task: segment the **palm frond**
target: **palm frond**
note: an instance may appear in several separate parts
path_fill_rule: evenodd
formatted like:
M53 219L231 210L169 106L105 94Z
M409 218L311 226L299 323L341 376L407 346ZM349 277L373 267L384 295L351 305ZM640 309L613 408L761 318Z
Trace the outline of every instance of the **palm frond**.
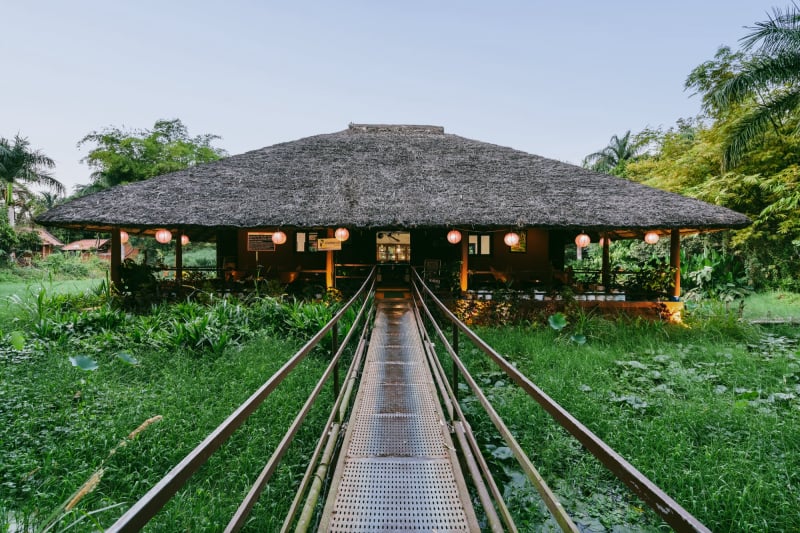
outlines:
M795 87L789 90L774 93L771 99L763 104L758 106L738 119L734 125L729 136L727 145L723 154L723 168L731 168L737 164L754 142L772 126L774 117L793 112L800 107L800 87Z
M800 82L800 53L785 53L773 57L759 56L750 61L741 71L721 84L711 95L712 100L716 106L723 108L740 103L759 90L768 90L780 85Z
M741 39L744 49L749 50L758 48L761 53L771 55L790 50L800 50L800 9L794 4L783 11L776 7L766 21L756 23L751 33Z

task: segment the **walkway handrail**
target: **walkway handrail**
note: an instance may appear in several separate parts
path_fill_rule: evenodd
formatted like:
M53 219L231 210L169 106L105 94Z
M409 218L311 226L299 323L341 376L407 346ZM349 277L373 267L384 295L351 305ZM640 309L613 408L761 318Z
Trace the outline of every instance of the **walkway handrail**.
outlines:
M375 270L373 269L358 291L333 317L326 325L322 328L274 374L177 465L170 470L167 474L110 527L106 531L139 531L169 500L190 478L249 417L291 372L319 343L327 333L333 330L344 315L367 290L367 286L374 287Z
M528 478L535 487L550 512L563 531L577 533L579 530L561 503L552 491L495 409L469 372L462 360L458 356L457 350L448 341L419 292L419 285L425 286L421 280L417 280L414 284L414 289L420 305L426 314L437 334L444 344L447 351L455 366L462 375L470 388L478 399L490 419L495 426L510 449ZM463 423L467 424L466 420L455 397L453 397L454 407ZM508 513L501 498L496 498L505 518ZM469 443L461 448L466 458L471 454ZM491 503L482 499L484 508L488 513ZM515 529L512 523L506 520L509 529ZM448 388L449 393L457 388L454 382L452 389ZM459 424L455 423L455 428L458 433ZM475 454L481 454L480 450L476 450ZM480 474L477 471L473 477Z
M474 344L486 354L519 386L534 399L564 428L571 434L593 455L671 526L677 532L711 532L708 528L597 436L519 371L460 320L446 307L424 283L418 273L414 270L415 281L431 299L444 316L469 338Z

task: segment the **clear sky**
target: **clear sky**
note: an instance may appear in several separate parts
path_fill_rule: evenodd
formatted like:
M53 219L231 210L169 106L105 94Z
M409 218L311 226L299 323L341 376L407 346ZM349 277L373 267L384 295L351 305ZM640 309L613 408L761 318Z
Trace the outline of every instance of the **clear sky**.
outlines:
M149 129L158 118L181 118L191 135L214 133L223 138L215 144L233 154L307 136L344 130L349 123L400 123L441 125L451 133L577 164L588 154L605 146L612 134L674 124L677 118L697 115L700 101L682 88L687 75L724 44L737 48L739 39L774 7L786 7L777 0L613 0L353 1L315 1L29 0L0 0L0 136L9 138L18 132L58 163L54 175L69 187L89 181L90 169L79 161L88 151L75 145L87 133L109 126Z

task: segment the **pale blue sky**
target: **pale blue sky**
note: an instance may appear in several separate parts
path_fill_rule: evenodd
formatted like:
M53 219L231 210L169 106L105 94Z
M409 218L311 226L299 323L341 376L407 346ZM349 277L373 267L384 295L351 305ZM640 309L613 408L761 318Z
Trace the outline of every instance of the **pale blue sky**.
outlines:
M89 181L90 169L78 161L87 154L75 145L87 133L112 125L147 129L159 118L181 118L191 134L213 133L223 137L217 144L233 154L307 136L344 130L349 122L439 124L448 132L578 164L585 155L603 147L612 134L674 124L677 118L697 115L700 101L682 89L685 78L695 66L712 57L719 45L738 46L738 40L773 7L789 4L763 0L577 1L335 1L122 1L0 0L0 53L3 76L0 85L0 137L20 133L57 162L56 176L69 187Z

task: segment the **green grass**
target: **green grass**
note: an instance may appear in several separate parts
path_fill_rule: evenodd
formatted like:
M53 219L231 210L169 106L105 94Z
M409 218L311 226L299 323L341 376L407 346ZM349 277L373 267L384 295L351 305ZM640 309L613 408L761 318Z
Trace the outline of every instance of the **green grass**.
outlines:
M33 281L12 281L0 282L0 331L4 330L4 324L8 324L9 320L19 313L19 308L9 300L10 297L17 296L26 302L34 302L42 288L49 294L77 294L93 290L99 286L102 280L94 279L75 279L52 281L45 280Z
M712 316L693 322L691 328L639 322L615 322L583 317L582 330L590 339L582 346L547 328L484 328L479 333L541 388L714 531L800 531L800 368L796 330L791 338L744 326L726 316ZM596 529L625 526L637 530L659 530L662 522L623 486L525 394L508 383L492 364L470 347L463 351L486 391L536 465L578 522ZM538 528L546 518L531 488L522 482L514 461L496 451L504 446L486 420L478 415L473 397L467 396L463 403L476 417L474 425L505 487L510 503L519 515L523 527ZM582 317L571 316L572 329Z
M37 291L25 284L0 284L5 295L30 294L28 310L8 305L0 322L0 392L0 531L12 520L38 526L102 465L106 469L101 481L60 524L83 520L73 530L83 531L107 527L178 462L276 370L329 315L330 309L266 299L245 307L234 301L217 301L208 306L185 303L159 307L142 316L124 313L96 298L63 298L55 293L82 286L68 283L45 285L45 305L36 307ZM541 387L714 531L800 530L800 373L796 328L758 329L705 305L687 319L688 328L640 321L611 322L584 315L567 315L570 323L561 334L545 326L486 328L479 332ZM633 530L661 530L661 522L530 399L510 384L492 364L462 341L462 353L510 427L577 522L596 530L623 526ZM152 522L152 531L216 531L224 527L325 366L325 358L312 354ZM320 430L330 398L326 395L302 430L245 528L251 531L271 531L279 527ZM523 531L538 530L549 518L487 420L478 415L474 400L464 394L464 405ZM123 439L142 422L156 415L164 417L108 457ZM69 358L81 355L91 358L99 368L88 373L72 365ZM24 331L25 348L15 349L9 331ZM589 339L583 346L569 340L578 331ZM138 365L126 364L120 353L136 358Z
M0 318L0 330L24 332L24 348L15 347L12 334L0 335L0 531L15 523L28 527L41 527L100 466L104 468L102 480L59 524L59 529L81 519L76 530L94 530L109 526L132 503L138 499L276 371L335 309L322 304L298 305L265 298L246 306L232 300L216 300L209 306L185 303L153 308L150 314L138 316L125 313L99 297L63 297L47 290ZM312 353L302 363L151 523L154 530L220 530L227 523L327 364L327 357ZM275 530L282 522L308 457L316 442L331 399L324 393L252 514L247 527L254 531ZM155 416L163 417L133 439L125 439L139 425ZM71 363L78 356L98 367L93 371L82 370Z
M745 300L744 312L743 314L744 318L751 319L789 318L800 319L800 294L782 291L772 291L774 292L759 293L748 296Z

